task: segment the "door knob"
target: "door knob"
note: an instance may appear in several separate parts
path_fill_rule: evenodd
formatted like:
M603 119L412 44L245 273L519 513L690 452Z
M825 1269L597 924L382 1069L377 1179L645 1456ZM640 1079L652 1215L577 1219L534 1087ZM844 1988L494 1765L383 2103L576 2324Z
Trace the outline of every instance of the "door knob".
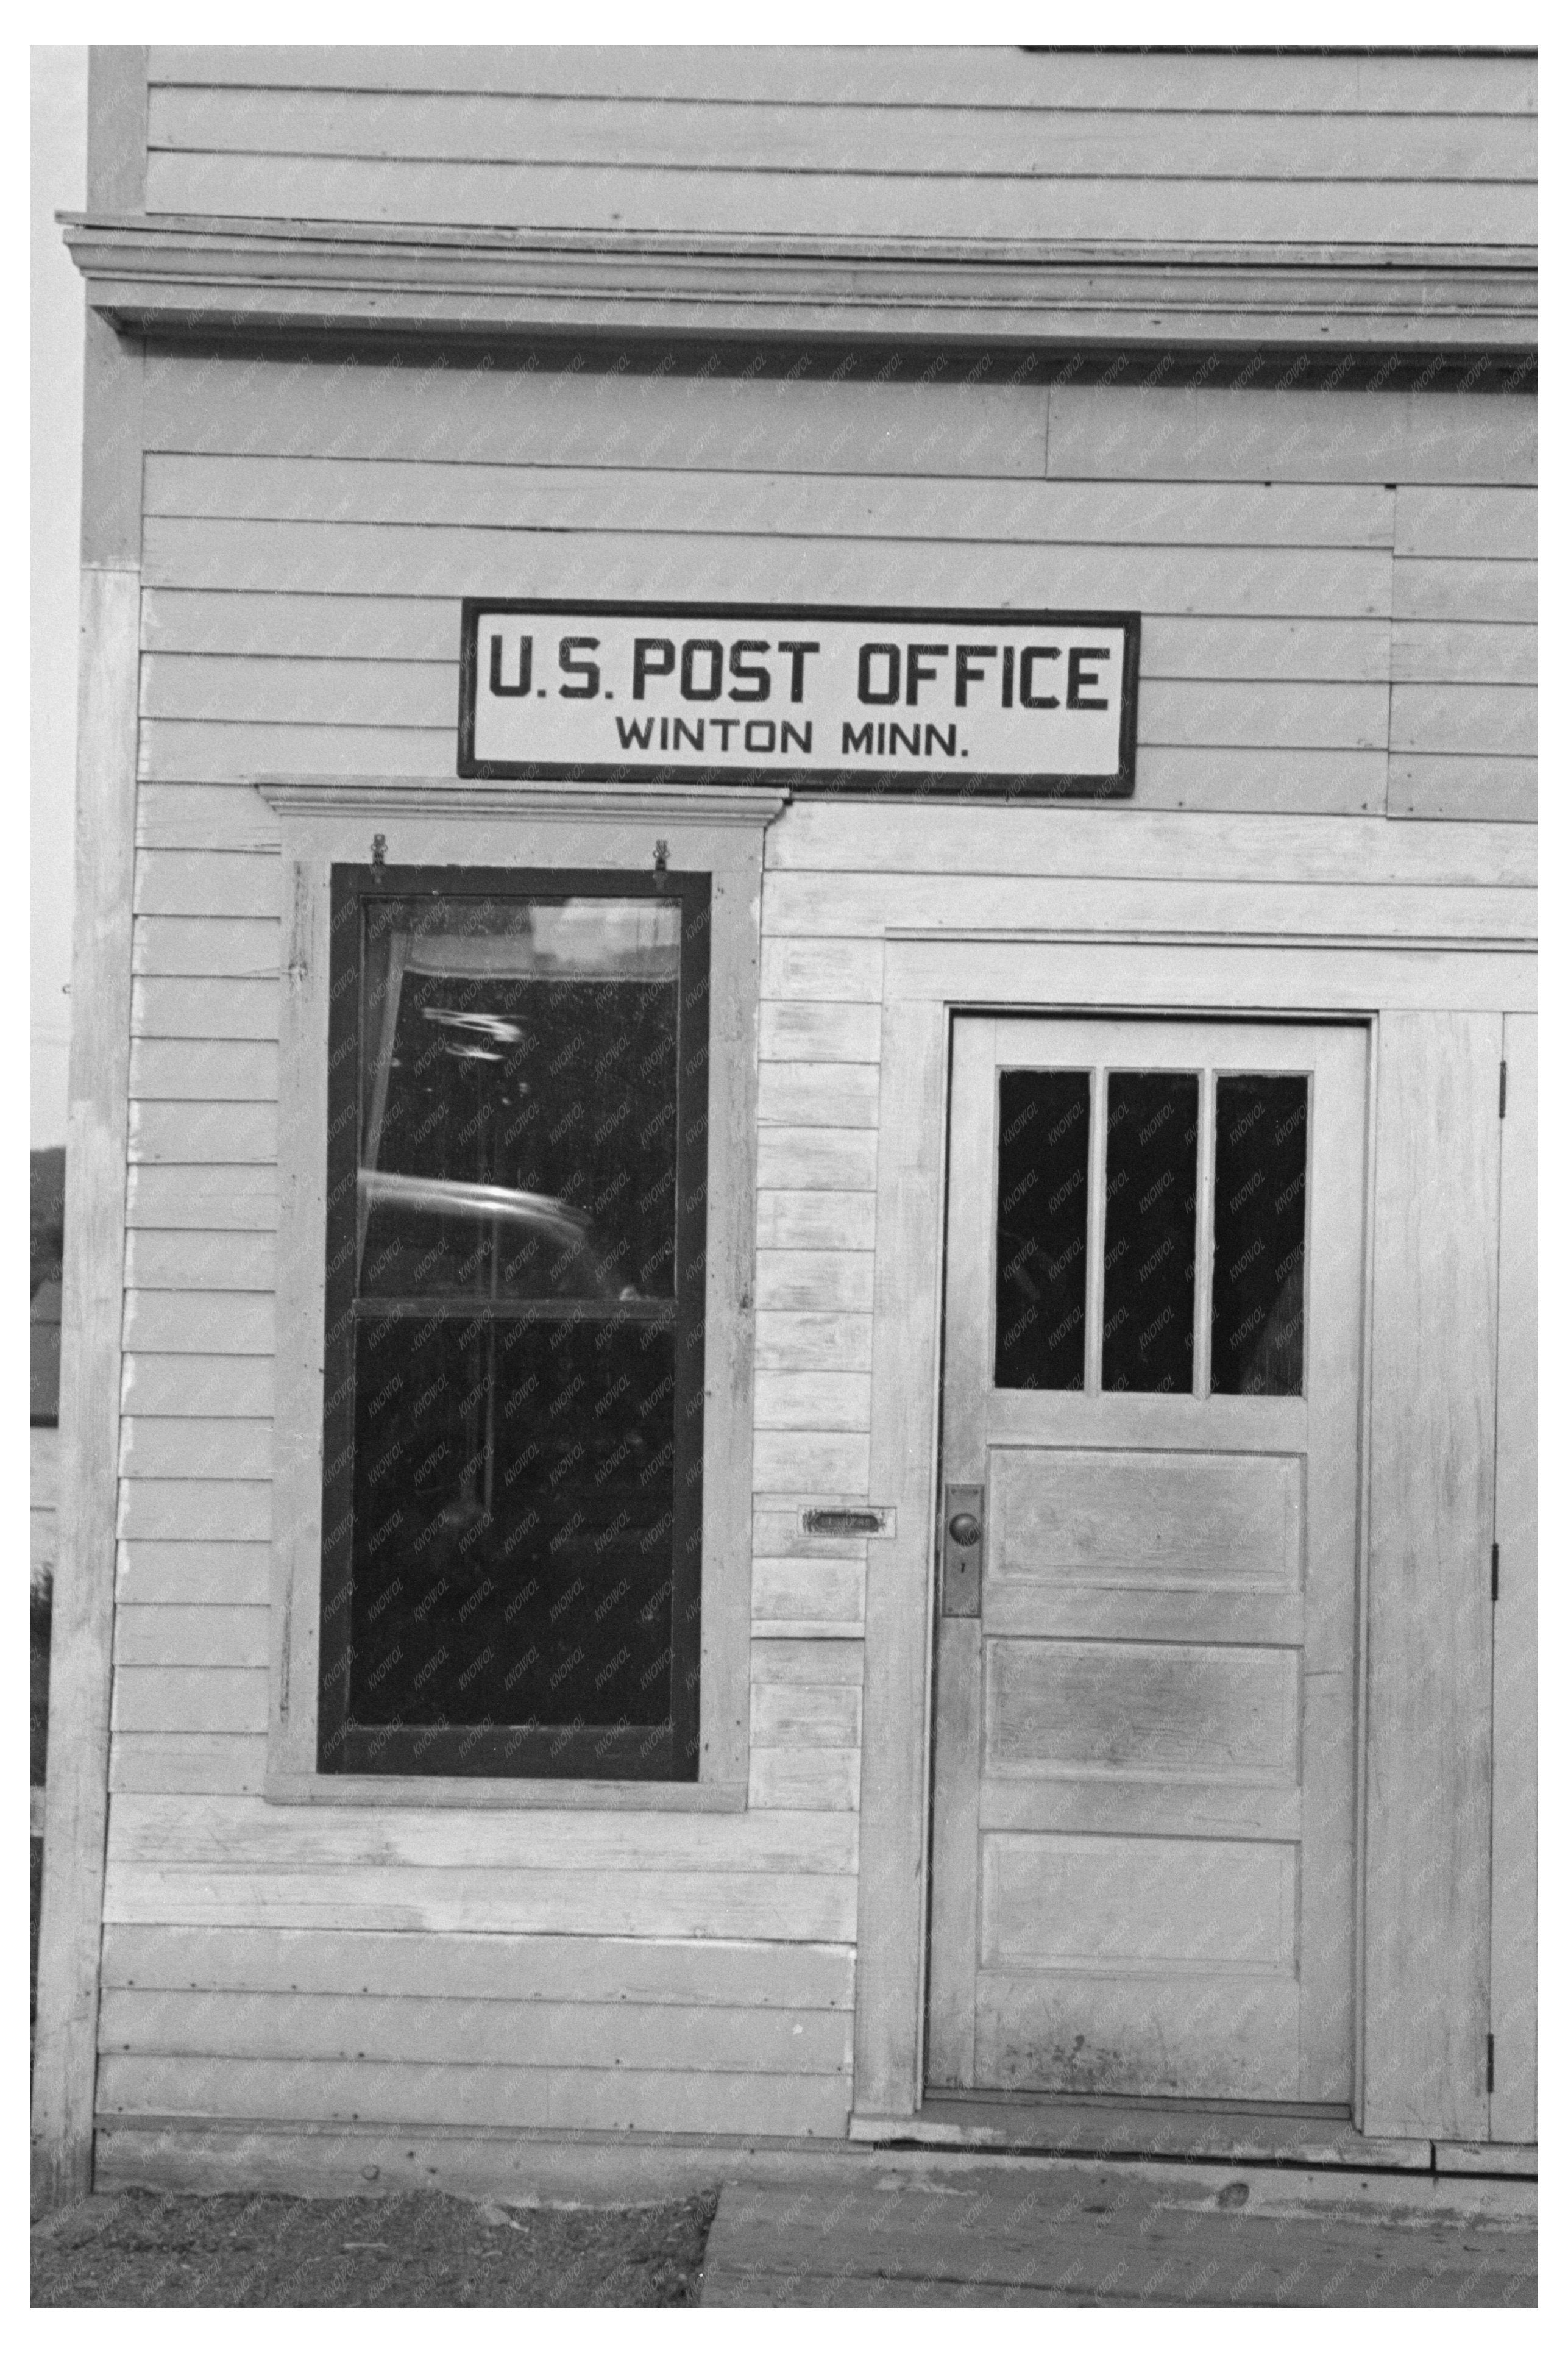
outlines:
M949 1522L948 1534L953 1544L963 1549L968 1549L979 1542L983 1531L981 1522L972 1513L961 1512L954 1514Z

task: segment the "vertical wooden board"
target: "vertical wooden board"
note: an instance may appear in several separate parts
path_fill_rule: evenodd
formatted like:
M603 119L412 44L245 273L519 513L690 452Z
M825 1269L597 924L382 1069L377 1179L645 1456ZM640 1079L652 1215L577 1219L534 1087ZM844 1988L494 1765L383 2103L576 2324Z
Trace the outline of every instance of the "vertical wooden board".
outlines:
M90 2185L99 1951L107 1792L120 1376L121 1281L124 1250L131 976L131 903L139 580L136 571L87 565L82 575L72 1001L93 1014L73 1025L67 1124L67 1190L59 1442L65 1470L58 1515L51 1648L50 1719L33 2103L36 2193L49 2207L84 2195ZM95 426L121 444L120 473L140 458L134 413L106 395L89 338L87 391L89 448ZM84 552L90 556L105 516L85 506Z
M855 2078L857 2105L874 2114L908 2116L919 2105L924 1927L921 1867L928 1763L931 1514L940 1306L942 1139L947 1067L947 1021L942 1004L888 1005L884 1016L870 1478L878 1501L897 1506L897 1537L868 1546L866 1609L867 1660L861 1788L863 1841L858 1914L859 1966Z
M1537 1019L1508 1016L1503 1025L1509 1094L1503 1121L1499 1281L1496 1534L1499 1553L1498 1600L1493 1614L1493 1776L1491 1878L1491 2030L1494 2039L1494 2084L1490 2108L1491 2139L1528 2144L1537 2138L1537 1838L1538 1834L1537 1462Z
M1500 1016L1386 1014L1380 1023L1373 1241L1365 1923L1364 2130L1464 2137L1486 2133L1491 1715L1489 1558L1493 1517Z
M933 1738L938 1759L932 1791L931 1957L926 2078L935 2087L966 2087L974 2084L975 2042L981 1715L981 1628L979 1619L943 1619L938 1620Z

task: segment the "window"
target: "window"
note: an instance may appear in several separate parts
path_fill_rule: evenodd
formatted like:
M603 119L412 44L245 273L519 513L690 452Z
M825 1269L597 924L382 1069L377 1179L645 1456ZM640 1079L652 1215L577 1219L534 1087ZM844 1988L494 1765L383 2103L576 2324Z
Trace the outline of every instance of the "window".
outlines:
M1303 1383L1309 1083L1305 1073L1233 1074L1179 1071L1005 1069L999 1073L994 1383L999 1388L1247 1396L1300 1396ZM1205 1307L1208 1314L1206 1363L1194 1343ZM1212 1251L1200 1285L1200 1250Z
M338 867L332 875L318 1770L326 1772L693 1780L699 1767L708 1072L709 880L703 874L535 873Z

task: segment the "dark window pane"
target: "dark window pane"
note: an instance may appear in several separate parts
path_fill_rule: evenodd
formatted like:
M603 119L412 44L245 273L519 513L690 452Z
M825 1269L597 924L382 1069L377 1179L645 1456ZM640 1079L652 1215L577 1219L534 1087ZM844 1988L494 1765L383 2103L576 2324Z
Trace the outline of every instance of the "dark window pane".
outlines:
M1194 1284L1199 1081L1187 1073L1111 1071L1108 1080L1102 1388L1110 1391L1191 1392L1193 1377Z
M670 1717L675 1408L673 1330L642 1322L477 1321L417 1317L368 1318L357 1329L353 1574L350 1606L349 1714L360 1725L653 1725Z
M674 1290L679 910L642 902L500 902L481 900L431 914L394 901L369 912L362 1065L362 1143L359 1181L360 1293L371 1297L593 1298L668 1297Z
M1000 1388L1079 1390L1083 1388L1090 1079L1086 1071L1010 1070L1000 1074L997 1228L995 1385Z
M1309 1087L1305 1075L1219 1077L1216 1087L1214 1283L1210 1385L1215 1395L1300 1395L1303 1388L1303 1320Z
M691 1778L699 1771L708 892L706 878L680 876L642 897L626 888L533 896L490 873L466 890L353 871L336 875L329 1124L327 1367L319 1760L322 1770Z

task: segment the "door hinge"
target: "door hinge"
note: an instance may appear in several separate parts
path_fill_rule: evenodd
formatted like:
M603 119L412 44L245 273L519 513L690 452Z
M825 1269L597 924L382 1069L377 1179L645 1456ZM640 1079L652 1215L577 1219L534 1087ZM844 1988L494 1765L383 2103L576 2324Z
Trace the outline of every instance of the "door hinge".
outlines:
M1495 1541L1491 1547L1491 1599L1494 1604L1498 1601L1500 1591L1500 1545Z
M1487 2039L1486 2088L1489 2094L1493 2094L1495 2087L1495 2046L1494 2036L1489 2032Z
M1500 1064L1499 1119L1506 1117L1508 1065L1505 1058Z

